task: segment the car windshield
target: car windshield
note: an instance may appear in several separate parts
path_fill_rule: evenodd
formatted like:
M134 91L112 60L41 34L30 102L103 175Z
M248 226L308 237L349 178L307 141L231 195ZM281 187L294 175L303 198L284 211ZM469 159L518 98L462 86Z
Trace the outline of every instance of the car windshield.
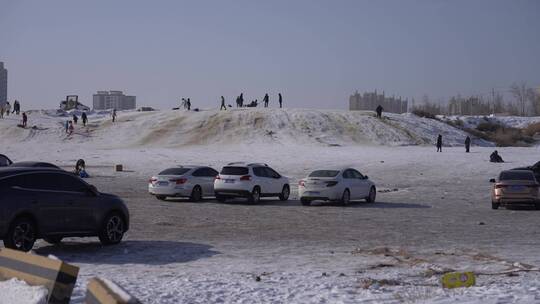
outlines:
M335 170L315 170L317 171L313 171L309 176L310 177L334 177L338 175L339 173L339 171Z
M189 171L191 169L187 168L168 168L170 169L163 170L163 171L158 174L160 175L183 175Z
M503 181L508 180L534 180L534 176L532 172L524 171L505 171L500 174L499 180Z
M227 166L229 167L224 167L220 173L220 174L227 175L247 175L249 171L248 172L248 168L244 167L239 167Z

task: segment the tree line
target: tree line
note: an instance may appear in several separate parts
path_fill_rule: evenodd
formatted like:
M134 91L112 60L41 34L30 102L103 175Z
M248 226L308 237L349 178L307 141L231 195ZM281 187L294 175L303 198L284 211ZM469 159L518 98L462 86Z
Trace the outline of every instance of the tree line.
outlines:
M540 88L536 89L530 87L525 83L515 83L507 90L508 94L505 96L499 91L492 90L490 93L479 95L464 96L458 95L450 97L447 101L436 101L431 99L425 94L420 103L416 105L413 100L412 111L420 111L435 115L482 115L499 114L521 116L540 116Z

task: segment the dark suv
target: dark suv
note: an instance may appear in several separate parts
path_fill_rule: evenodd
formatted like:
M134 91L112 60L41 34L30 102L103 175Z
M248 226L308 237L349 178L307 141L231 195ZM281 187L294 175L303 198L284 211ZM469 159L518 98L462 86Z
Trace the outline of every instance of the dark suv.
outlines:
M5 167L0 169L0 237L7 248L28 251L32 248L36 239L41 238L52 244L60 243L63 237L85 237L98 236L101 242L106 245L119 243L129 227L129 212L123 201L117 196L101 193L93 186L88 184L78 177L65 171L56 169L38 168Z

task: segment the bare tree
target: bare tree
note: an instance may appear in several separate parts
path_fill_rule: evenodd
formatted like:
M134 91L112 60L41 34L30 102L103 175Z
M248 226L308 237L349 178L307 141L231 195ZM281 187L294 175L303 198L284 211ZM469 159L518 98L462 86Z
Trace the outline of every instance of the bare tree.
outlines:
M518 104L521 117L522 116L526 116L527 110L527 103L530 102L534 109L536 95L533 89L528 87L525 82L518 84L514 83L510 88L510 91L516 100Z

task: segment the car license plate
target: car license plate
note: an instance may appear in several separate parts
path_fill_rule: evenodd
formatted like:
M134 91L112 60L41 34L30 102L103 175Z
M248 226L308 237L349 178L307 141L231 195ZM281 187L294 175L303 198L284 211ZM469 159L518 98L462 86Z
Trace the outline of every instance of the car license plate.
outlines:
M523 186L510 186L510 190L515 191L522 191L526 188Z
M224 182L227 183L234 183L234 179L225 179Z
M160 181L159 183L158 181L158 186L168 186L169 184L169 182L164 181Z

